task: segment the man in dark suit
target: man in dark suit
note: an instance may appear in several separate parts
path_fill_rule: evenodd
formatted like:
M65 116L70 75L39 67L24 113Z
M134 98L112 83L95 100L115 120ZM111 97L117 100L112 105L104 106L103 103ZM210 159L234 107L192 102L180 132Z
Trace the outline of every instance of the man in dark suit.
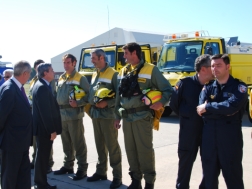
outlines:
M0 89L0 145L2 152L1 182L2 189L31 189L30 163L29 156L29 148L32 143L32 116L30 106L24 90L23 85L26 83L30 76L31 70L30 64L26 61L18 61L14 66L14 76L3 84Z
M50 63L42 63L37 67L39 80L38 80L33 88L32 94L33 104L32 108L33 110L33 120L34 136L36 136L37 148L37 153L35 161L35 170L34 181L36 189L53 189L58 187L52 186L48 184L47 179L47 171L48 161L53 142L57 135L61 134L62 130L61 119L59 109L57 102L52 93L52 90L50 86L50 82L54 79L54 72Z

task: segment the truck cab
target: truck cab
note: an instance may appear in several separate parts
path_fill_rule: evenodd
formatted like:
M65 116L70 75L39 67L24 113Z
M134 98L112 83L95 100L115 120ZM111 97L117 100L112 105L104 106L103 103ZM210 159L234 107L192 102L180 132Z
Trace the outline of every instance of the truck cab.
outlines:
M159 69L170 82L173 87L181 79L185 77L194 75L195 73L194 67L195 59L199 56L203 54L209 54L211 55L227 53L229 55L231 68L230 69L230 74L239 79L243 81L251 88L252 82L251 76L252 64L252 47L243 47L239 45L238 41L238 37L229 38L228 42L222 37L210 37L207 31L198 31L194 32L183 33L173 34L169 34L163 37L166 42L163 46L157 65ZM248 92L249 94L251 90L250 88Z
M84 48L81 50L81 54L80 59L78 71L87 78L90 83L92 75L95 70L95 68L92 62L91 61L91 56L90 52L95 49L99 48L104 50L106 54L106 62L117 71L120 71L122 67L124 67L127 63L125 62L123 48L122 50L123 45L119 45L113 44L115 45L96 46ZM145 45L140 45L142 50L142 58L145 62L150 63L151 63L152 59L151 58L151 48L149 44L143 44Z

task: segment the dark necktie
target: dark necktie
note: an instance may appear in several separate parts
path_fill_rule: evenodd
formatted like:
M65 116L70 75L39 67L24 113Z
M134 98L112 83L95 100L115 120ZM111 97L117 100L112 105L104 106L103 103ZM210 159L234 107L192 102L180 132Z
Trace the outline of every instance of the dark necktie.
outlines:
M29 104L25 91L23 86L20 88L23 95L23 96L27 102Z
M52 88L50 84L48 86L51 92L52 92Z

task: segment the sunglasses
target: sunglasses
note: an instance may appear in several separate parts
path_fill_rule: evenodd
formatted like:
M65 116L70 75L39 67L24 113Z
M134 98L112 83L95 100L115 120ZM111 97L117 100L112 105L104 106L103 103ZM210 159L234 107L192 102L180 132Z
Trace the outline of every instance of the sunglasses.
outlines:
M11 77L12 76L5 76L2 78L7 78L7 79Z

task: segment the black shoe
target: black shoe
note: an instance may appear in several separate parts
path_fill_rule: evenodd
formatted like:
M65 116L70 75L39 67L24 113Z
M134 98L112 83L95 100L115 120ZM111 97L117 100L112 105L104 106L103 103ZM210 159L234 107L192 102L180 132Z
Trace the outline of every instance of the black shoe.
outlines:
M47 174L51 173L52 172L52 168L50 167L48 167L47 170Z
M100 175L96 173L94 173L93 176L87 178L88 183L89 182L92 182L100 180L107 180L107 175Z
M112 189L119 188L122 184L122 180L117 178L114 178L110 186L110 189Z
M34 169L34 164L32 163L30 163L30 168L33 169Z
M73 175L73 180L80 180L86 177L87 177L87 176L86 172L78 170L74 176Z
M127 189L142 189L141 180L136 180L133 176L133 172L130 172L129 175L131 176L132 182Z
M146 182L145 187L144 189L154 189L154 184L151 184Z
M58 175L67 174L72 174L73 173L73 169L68 169L64 167L61 167L60 170L54 171L54 175Z

